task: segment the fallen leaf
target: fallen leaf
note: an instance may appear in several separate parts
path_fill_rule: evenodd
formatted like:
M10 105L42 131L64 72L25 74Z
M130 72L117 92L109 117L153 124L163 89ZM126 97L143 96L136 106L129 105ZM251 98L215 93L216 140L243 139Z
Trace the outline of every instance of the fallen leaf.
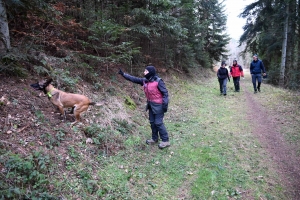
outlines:
M91 138L87 138L86 140L86 144L91 143L92 145L93 141Z

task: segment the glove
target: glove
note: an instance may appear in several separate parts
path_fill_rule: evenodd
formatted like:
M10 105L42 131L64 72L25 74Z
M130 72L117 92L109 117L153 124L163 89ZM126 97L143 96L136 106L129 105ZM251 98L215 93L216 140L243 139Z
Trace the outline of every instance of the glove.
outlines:
M149 106L151 106L147 103L145 107L145 111L147 112L149 110Z
M124 73L120 68L118 74L119 74L123 76L124 74Z
M164 104L163 103L162 108L165 114L166 111L167 113L168 108L168 104Z

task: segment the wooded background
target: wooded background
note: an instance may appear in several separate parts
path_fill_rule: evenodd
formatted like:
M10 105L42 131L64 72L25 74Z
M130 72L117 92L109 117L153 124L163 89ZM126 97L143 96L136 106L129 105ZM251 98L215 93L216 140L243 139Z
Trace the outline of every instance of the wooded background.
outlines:
M229 51L226 47L230 39L226 31L226 13L224 9L223 1L213 0L208 1L204 0L135 0L131 1L113 0L75 0L71 1L41 0L0 0L1 46L1 64L0 72L4 74L18 74L25 69L33 69L39 72L50 70L53 64L35 56L43 54L64 59L76 58L77 64L84 68L88 68L97 73L97 67L109 69L109 66L115 65L126 66L131 69L142 68L146 65L151 63L159 67L176 69L182 72L188 72L190 68L201 67L210 68L213 62L218 62L227 58ZM265 64L271 83L293 89L299 88L299 79L300 75L298 68L300 47L299 22L299 0L258 0L245 8L240 16L247 19L244 30L239 42L247 46L241 55L258 54Z
M80 0L74 1L55 1L35 0L31 1L18 0L14 1L4 1L8 19L13 44L17 49L24 43L30 44L49 51L55 56L59 55L58 50L71 50L81 56L95 62L102 62L123 63L129 65L160 61L167 66L176 66L182 69L194 66L196 62L205 67L210 67L213 60L220 60L225 52L225 47L229 39L225 33L226 19L222 6L217 0L211 1L201 1L197 2L192 0L184 1L123 1L119 0L115 1Z
M298 0L259 0L247 6L240 15L242 17L248 19L244 27L244 33L240 39L240 43L246 43L246 48L243 52L250 52L257 53L264 63L267 68L268 73L272 83L274 84L293 89L298 89L300 85L299 78L300 78L299 67L299 60L300 48L299 43L300 39L299 28L300 22L299 18L300 10L300 4Z

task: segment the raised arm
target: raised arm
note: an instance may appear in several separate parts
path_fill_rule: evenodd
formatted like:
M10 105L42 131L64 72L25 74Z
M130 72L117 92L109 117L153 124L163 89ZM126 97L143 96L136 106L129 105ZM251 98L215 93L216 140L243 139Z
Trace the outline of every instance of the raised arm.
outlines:
M125 79L137 84L143 85L143 84L146 80L145 78L141 78L130 75L125 73L120 69L118 73L122 75Z

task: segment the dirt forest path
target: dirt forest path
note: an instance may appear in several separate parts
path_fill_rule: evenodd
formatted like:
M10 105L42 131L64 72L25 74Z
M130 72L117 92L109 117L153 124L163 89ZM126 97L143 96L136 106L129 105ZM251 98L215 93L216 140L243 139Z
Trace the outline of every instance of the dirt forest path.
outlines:
M296 149L300 147L295 147L294 145L287 141L285 137L282 133L282 126L290 126L284 122L280 120L283 116L279 113L264 106L264 102L267 98L266 95L269 95L267 91L272 87L262 83L261 93L254 94L250 74L246 71L246 79L241 81L242 95L244 95L246 100L247 112L246 112L249 123L252 127L253 132L252 133L259 141L261 143L262 147L268 154L266 157L271 159L264 162L270 162L270 167L274 167L274 169L278 174L279 179L280 179L285 187L288 191L287 192L293 196L293 199L300 199L300 160L296 150ZM272 164L273 162L275 166Z

